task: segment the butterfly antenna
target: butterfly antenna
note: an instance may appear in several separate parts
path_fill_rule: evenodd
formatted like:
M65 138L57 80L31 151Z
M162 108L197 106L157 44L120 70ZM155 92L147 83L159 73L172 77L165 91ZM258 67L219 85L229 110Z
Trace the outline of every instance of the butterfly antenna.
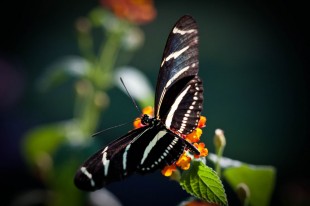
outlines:
M120 78L122 84L125 89L127 94L131 99L134 105L139 112L142 113L140 109L134 99L130 94L122 78ZM132 122L126 122L128 123L124 123L114 126L111 127L100 131L93 134L92 137L94 137L107 131L112 129L126 125ZM141 118L138 118L133 122L138 121L136 120Z
M127 93L127 94L131 99L133 103L136 108L140 113L141 115L142 113L142 112L138 106L134 99L130 94L126 86L125 85L125 84L122 78L120 76L120 80Z
M100 131L93 134L92 135L91 137L94 137L99 135L109 130L119 127L126 125L130 123L133 123L131 122L126 122L128 123L124 123L114 126L108 128ZM134 122L140 120L140 118L136 118L138 119L134 120Z

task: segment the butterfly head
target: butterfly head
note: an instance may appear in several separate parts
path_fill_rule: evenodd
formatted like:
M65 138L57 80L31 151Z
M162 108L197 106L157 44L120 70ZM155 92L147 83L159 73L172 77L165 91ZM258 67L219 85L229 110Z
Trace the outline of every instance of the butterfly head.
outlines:
M141 118L141 124L145 126L147 125L151 125L151 126L160 124L160 121L157 119L153 117L151 117L147 114L143 114Z
M143 114L141 118L141 122L143 125L147 125L150 124L151 120L150 122L151 118L150 119L149 115L145 114Z

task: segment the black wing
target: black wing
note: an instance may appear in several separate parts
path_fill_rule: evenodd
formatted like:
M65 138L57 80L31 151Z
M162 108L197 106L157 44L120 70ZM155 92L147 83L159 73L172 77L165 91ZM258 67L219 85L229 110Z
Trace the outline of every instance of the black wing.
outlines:
M195 76L189 81L184 85L186 86L179 87L180 83L181 85L185 79L187 82L187 78L184 78L178 82L176 82L174 86L169 89L166 94L168 98L164 99L165 106L163 107L164 109L166 105L170 105L170 107L166 107L169 109L168 114L161 118L164 123L166 127L176 131L182 134L188 134L192 132L197 126L201 113L202 109L203 97L203 90L202 83L198 76ZM181 87L182 89L179 93Z
M155 98L155 112L156 118L161 120L169 129L175 130L183 134L190 134L197 125L202 110L203 94L202 96L203 90L202 83L198 76L197 77L199 64L198 59L198 29L195 20L189 16L183 16L175 25L170 33L165 47L157 82Z
M183 152L185 147L199 154L196 148L185 140L168 130L163 125L155 126L154 125L140 128L132 131L120 138L116 140L90 157L80 168L77 172L74 181L76 186L80 189L88 191L93 191L101 188L109 183L121 180L135 172L143 174L149 173L162 168L167 165L170 165L178 159Z
M132 167L127 168L127 173L123 172L122 162L122 158L120 154L124 152L126 148L132 141L145 133L149 128L147 127L143 127L131 131L125 135L115 140L109 144L104 148L98 151L87 160L83 164L79 169L76 174L74 180L75 185L80 189L84 190L91 191L102 188L105 185L111 182L123 179L128 175L134 171Z

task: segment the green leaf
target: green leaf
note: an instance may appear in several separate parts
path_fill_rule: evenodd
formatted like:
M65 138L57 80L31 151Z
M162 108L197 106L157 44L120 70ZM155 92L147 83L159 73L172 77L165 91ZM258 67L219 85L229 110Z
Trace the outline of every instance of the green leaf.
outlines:
M45 162L49 159L51 154L58 148L61 143L65 140L63 127L62 124L48 124L50 125L45 125L39 126L27 132L22 145L24 153L24 155L28 163L32 165L33 164L40 164L41 161Z
M229 184L235 191L238 195L238 186L241 184L246 185L248 190L248 197L246 201L252 206L263 206L268 205L274 188L275 180L275 174L276 172L274 167L268 166L252 166L245 164L238 167L231 167L224 170L223 175Z
M93 146L93 145L82 144L85 139L80 139L81 134L77 127L78 125L74 119L65 121L49 124L39 126L27 132L22 145L23 152L28 164L33 171L35 175L39 177L49 190L56 194L53 198L49 199L49 205L68 205L69 203L73 205L86 205L84 201L85 194L75 188L73 181L73 177L78 167L81 163L81 160L86 159L87 154L84 153L85 150L84 145L87 148Z
M86 205L84 193L78 190L73 183L73 178L76 171L80 165L81 161L85 159L83 156L85 156L83 146L79 146L66 142L60 146L54 154L53 157L54 162L53 173L51 177L47 183L48 184L48 188L55 192L55 197L51 199L50 205L68 205L69 202L71 206L72 205Z
M185 190L190 194L200 199L211 203L215 203L221 205L228 205L227 199L224 188L221 181L214 170L206 165L200 161L192 161L191 166L189 170L183 172L181 178L180 183L181 187Z

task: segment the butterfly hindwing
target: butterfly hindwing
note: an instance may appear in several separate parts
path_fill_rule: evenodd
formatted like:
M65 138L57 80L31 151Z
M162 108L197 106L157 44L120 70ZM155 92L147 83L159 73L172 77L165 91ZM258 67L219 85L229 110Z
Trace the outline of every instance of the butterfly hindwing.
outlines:
M141 161L137 171L142 174L155 171L157 169L163 169L166 165L170 165L178 159L183 152L186 146L182 140L176 135L168 130L164 128L159 130L150 143L146 149L142 161Z
M162 121L165 123L166 127L182 134L188 134L192 132L197 126L199 121L202 109L203 97L203 90L202 83L198 76L193 77L176 96L175 89L178 86L170 88L167 92L167 96L173 98L166 98L173 100L170 107L167 115L162 118Z

